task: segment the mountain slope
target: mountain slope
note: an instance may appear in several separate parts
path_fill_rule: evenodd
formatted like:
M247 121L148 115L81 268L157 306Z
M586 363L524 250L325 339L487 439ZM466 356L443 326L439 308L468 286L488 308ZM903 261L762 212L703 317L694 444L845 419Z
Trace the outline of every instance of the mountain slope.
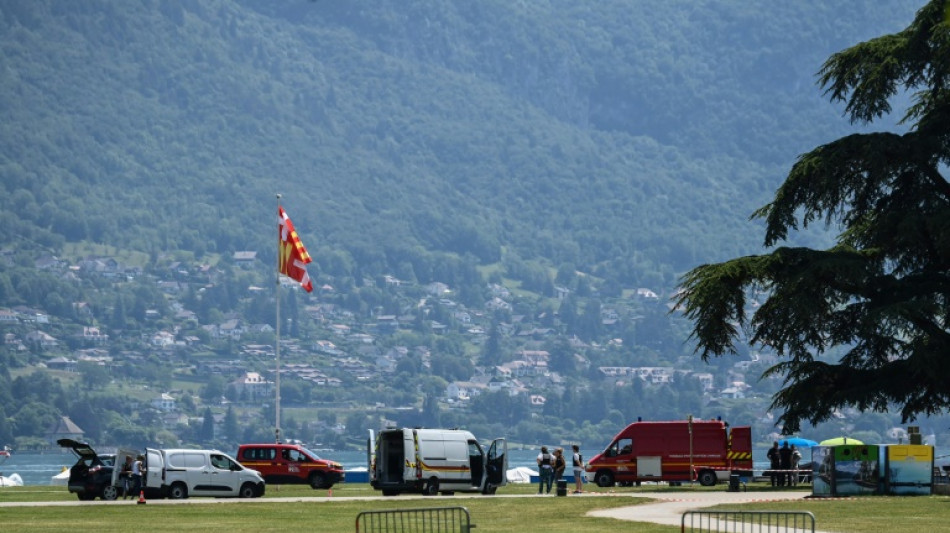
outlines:
M777 8L766 3L676 2L401 2L267 2L227 0L130 3L104 0L84 2L1 2L0 107L0 245L60 249L65 242L92 241L153 253L182 249L198 253L259 249L267 262L273 239L275 192L280 192L306 242L349 252L370 271L384 271L431 254L469 254L483 264L500 260L501 251L552 266L568 263L630 287L646 279L669 286L686 267L755 251L761 235L746 216L768 199L795 155L846 131L838 110L823 102L811 76L831 51L905 25L915 8L903 2L803 2Z

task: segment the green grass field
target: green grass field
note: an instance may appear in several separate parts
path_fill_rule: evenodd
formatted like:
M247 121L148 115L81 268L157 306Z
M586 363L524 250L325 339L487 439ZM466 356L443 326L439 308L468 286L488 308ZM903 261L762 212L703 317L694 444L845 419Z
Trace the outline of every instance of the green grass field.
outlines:
M427 498L382 498L366 484L352 483L335 487L327 501L309 499L329 496L327 490L313 490L305 486L269 486L265 497L254 502L207 498L191 498L188 505L138 504L131 500L105 505L83 503L75 506L42 505L42 502L79 502L62 487L0 487L0 502L37 502L39 506L17 507L0 507L1 527L4 532L31 531L132 531L136 530L182 532L306 531L327 532L355 531L355 518L362 511L451 506L466 506L479 533L541 531L553 533L618 529L650 533L679 531L679 527L587 517L588 511L649 503L652 493L673 491L725 491L725 485L709 488L651 486L607 489L593 488L586 497L530 497L537 491L534 485L510 485L499 490L497 497L460 494ZM911 532L943 530L950 517L950 496L891 497L869 496L844 499L809 499L798 501L766 501L727 508L747 510L810 511L816 518L816 528L823 531L856 532ZM767 500L771 488L753 484L748 488ZM272 501L276 498L300 498L291 502ZM370 496L378 499L356 500L352 498ZM523 499L507 496L526 495Z

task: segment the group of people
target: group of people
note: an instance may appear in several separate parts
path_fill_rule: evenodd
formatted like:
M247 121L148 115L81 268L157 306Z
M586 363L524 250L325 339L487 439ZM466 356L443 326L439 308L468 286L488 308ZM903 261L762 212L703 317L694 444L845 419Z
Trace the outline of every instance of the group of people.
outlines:
M539 485L538 494L550 493L552 485L561 478L566 468L566 463L562 447L555 448L554 453L549 453L547 446L542 446L537 461L539 472ZM575 494L581 494L584 477L583 458L580 453L579 446L575 444L572 448L573 452L572 463L575 485Z
M123 494L123 499L129 498L130 496L134 498L137 493L142 490L143 462L144 458L141 454L133 461L132 455L127 455L120 471L120 479L122 480Z
M798 484L798 471L799 465L802 455L797 449L795 445L789 446L787 441L783 442L780 448L777 440L766 454L770 462L770 468L769 475L772 486L794 486Z

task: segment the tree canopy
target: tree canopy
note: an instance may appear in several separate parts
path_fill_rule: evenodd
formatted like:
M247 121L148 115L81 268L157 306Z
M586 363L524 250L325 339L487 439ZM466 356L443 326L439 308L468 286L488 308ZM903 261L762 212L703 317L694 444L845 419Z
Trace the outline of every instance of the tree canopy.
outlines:
M799 157L771 202L752 214L766 221L764 245L771 248L786 240L790 232L819 221L840 229L835 244L825 250L780 246L767 253L699 266L682 276L678 305L693 322L692 337L703 360L737 351L740 335L749 334L749 342L774 350L781 359L764 374L785 376L784 386L773 396L772 408L783 412L779 419L786 433L798 431L802 419L819 424L844 407L883 412L898 407L905 422L921 415L945 412L950 405L950 315L950 186L946 179L950 143L950 1L933 0L921 9L905 30L866 41L831 56L818 73L820 84L833 102L843 102L852 123L868 124L892 112L892 104L907 95L911 99L903 119L907 133L872 132L850 135L820 146ZM766 296L761 306L756 299L758 293Z

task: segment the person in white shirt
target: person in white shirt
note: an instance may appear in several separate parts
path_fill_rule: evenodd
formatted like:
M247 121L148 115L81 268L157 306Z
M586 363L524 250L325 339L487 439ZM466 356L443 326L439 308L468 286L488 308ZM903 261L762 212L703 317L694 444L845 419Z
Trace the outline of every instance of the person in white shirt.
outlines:
M131 477L132 479L132 494L134 495L142 490L143 456L139 455L132 465Z
M582 486L584 479L584 473L583 458L579 451L579 445L572 445L573 455L572 457L573 473L575 481L575 489L574 493L578 494L582 493Z

